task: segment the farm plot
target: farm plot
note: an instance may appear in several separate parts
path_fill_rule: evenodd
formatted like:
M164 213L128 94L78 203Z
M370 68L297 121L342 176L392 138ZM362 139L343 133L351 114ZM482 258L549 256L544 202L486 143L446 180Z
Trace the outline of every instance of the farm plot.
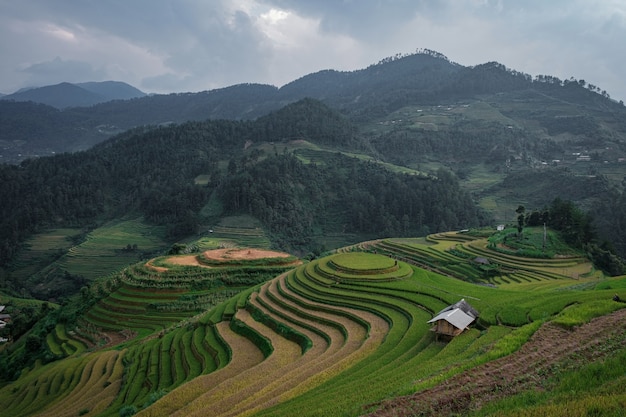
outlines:
M86 348L84 343L67 335L66 329L64 324L59 323L55 326L54 330L47 335L46 340L48 347L53 354L59 356L68 356L82 353Z
M154 259L145 264L137 264L125 269L120 275L121 286L91 308L85 316L86 320L95 327L110 330L128 330L139 332L139 336L146 336L152 332L159 331L214 307L252 285L262 283L299 263L298 259L286 253L249 248L213 250L194 255L170 256Z
M59 258L63 253L72 247L72 238L80 234L81 230L67 228L65 229L55 229L35 235L27 240L24 244L24 249L20 251L16 260L14 261L11 274L18 280L25 280L55 259Z
M269 239L266 235L259 222L255 219L249 216L234 216L222 218L219 223L213 226L209 230L209 236L211 240L219 242L219 247L239 247L262 248L267 249L272 245Z
M73 416L78 415L80 411L85 410L84 415L95 415L107 408L114 399L120 387L123 369L122 362L123 352L113 351L108 351L77 357L70 358L31 370L9 389L0 390L0 401L3 405L2 412L15 417L32 415L35 411L44 416Z
M152 403L150 399L157 394L171 391L182 385L191 381L195 381L205 374L212 374L227 365L230 358L227 345L216 333L215 326L196 323L174 331L167 332L156 338L129 347L126 355L127 371L127 377L111 409L116 409L126 405L135 404L136 408L146 407Z
M142 252L152 252L164 247L165 243L158 229L143 223L142 219L131 219L133 220L120 221L107 224L89 233L84 242L69 249L68 253L57 262L59 266L71 273L83 276L90 280L106 276L138 261ZM130 246L130 250L125 249Z
M525 257L490 249L487 240L460 233L440 233L427 237L436 245L410 244L397 239L388 239L375 242L366 249L387 255L436 272L466 281L490 283L500 286L509 284L518 285L526 285L530 288L539 282L550 280L561 280L555 286L565 285L566 280L592 277L592 264L584 258L572 256L543 259Z
M242 309L237 310L234 318L269 340L272 348L264 362L223 382L229 386L235 385L239 388L234 392L227 394L217 387L205 393L174 415L201 415L206 412L205 405L211 403L211 415L234 415L268 407L317 386L365 358L379 346L386 334L389 326L386 320L372 312L345 306L331 306L304 298L286 289L278 290L288 279L284 275L263 286L258 293L252 293L247 306L252 313ZM298 334L301 340L305 339L311 344L307 349L294 340ZM144 415L161 415L166 414L149 408ZM161 401L168 403L168 395ZM260 313L264 317L257 322ZM238 350L232 346L233 352Z
M351 407L396 392L410 390L416 375L426 377L439 374L453 362L461 369L472 366L480 355L503 334L498 325L485 332L472 331L447 346L436 343L427 323L434 313L456 299L455 295L420 281L426 271L413 270L413 276L390 280L388 275L403 270L406 264L379 255L357 254L340 254L312 262L275 278L248 295L241 295L224 306L222 317L235 319L242 334L257 347L257 354L247 353L243 356L263 354L266 358L262 363L249 360L247 368L240 364L235 375L231 363L214 374L219 377L211 383L208 377L197 378L175 390L139 415L204 415L209 403L211 415L238 415L254 413L273 415L277 414L330 415L344 414ZM238 354L239 345L229 345L234 359ZM460 282L461 287L475 288L469 284ZM333 278L332 271L344 277ZM324 265L325 270L321 275L319 265ZM477 287L484 291L495 291L484 287Z
M124 283L119 289L101 300L84 315L87 322L98 328L117 331L125 330L139 331L142 336L165 328L193 315L194 312L163 308L159 309L154 306L166 305L176 302L183 293L176 289L171 290L132 286Z
M416 253L416 258L450 266L464 261L463 246L480 242L476 238L447 241L440 234L435 244L395 240L370 242L360 250L376 250L378 254L342 252L282 271L272 279L251 282L255 283L207 312L186 312L189 316L157 332L145 326L145 337L124 343L124 379L111 405L99 415L114 417L130 406L141 416L355 416L368 412L367 406L395 396L426 390L476 367L518 351L546 321L553 320L563 328L572 328L623 306L611 300L614 294L626 299L626 286L614 279L603 285L579 287L582 282L563 276L556 279L533 274L533 261L526 272L533 281L532 292L526 284L479 285L410 265L402 260ZM174 318L174 311L160 311L153 306L179 302L181 297L208 293L208 284L229 282L225 275L211 275L217 270L226 275L227 267L169 265L167 271L156 271L142 265L122 280L122 285L93 310L102 321L115 314L139 327L162 313L161 323ZM480 312L478 322L448 343L437 342L428 322L439 311L463 298ZM30 389L18 389L20 395L14 398L7 388L0 389L0 400L11 397L11 409L19 409L38 397L38 390L58 392L60 388L45 388L40 368L35 368L18 381L17 388L30 384ZM44 377L58 387L67 384L70 391L86 366L88 355L64 359L76 376L58 374L70 368L49 368ZM240 260L230 266L236 275L244 273ZM43 408L45 395L32 406ZM177 278L176 267L186 272ZM381 255L383 246L392 256ZM234 281L241 283L242 275Z

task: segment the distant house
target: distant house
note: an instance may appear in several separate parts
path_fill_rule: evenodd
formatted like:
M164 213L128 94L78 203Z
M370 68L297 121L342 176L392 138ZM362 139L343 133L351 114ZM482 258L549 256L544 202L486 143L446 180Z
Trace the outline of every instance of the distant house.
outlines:
M436 324L430 329L437 334L437 339L441 338L450 339L460 334L472 323L478 318L479 314L472 306L463 299L441 310L435 317L427 322Z
M501 224L499 225L497 225L497 231L503 231L505 229L505 225Z

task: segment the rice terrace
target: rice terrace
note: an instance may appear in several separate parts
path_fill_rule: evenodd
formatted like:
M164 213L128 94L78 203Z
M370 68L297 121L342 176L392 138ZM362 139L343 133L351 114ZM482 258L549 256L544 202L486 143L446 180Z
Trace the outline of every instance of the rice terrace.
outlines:
M508 233L483 230L432 234L424 238L374 240L343 248L308 261L285 253L256 248L234 247L160 256L128 267L97 282L96 289L81 293L89 307L73 319L60 319L44 340L55 360L26 367L15 381L0 387L0 401L5 415L18 416L411 416L485 415L514 416L548 415L552 416L621 415L626 405L624 365L626 361L626 277L607 278L583 256L561 244L553 234L543 256L529 256L530 249L497 238ZM448 341L439 340L428 320L463 299L480 313L474 322ZM525 230L530 243L542 230Z

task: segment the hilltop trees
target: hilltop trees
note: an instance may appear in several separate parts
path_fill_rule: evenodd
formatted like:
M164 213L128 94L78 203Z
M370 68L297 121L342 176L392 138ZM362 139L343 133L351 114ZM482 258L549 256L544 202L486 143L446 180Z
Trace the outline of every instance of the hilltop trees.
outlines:
M517 221L518 223L517 229L518 231L518 236L521 237L523 229L525 222L525 218L524 214L525 212L525 208L523 205L519 205L517 209L515 211L518 215Z
M242 168L236 174L225 179L218 190L226 210L247 213L260 219L279 240L293 248L301 248L309 242L314 229L329 229L339 224L345 232L401 236L422 235L432 232L479 225L484 220L468 194L460 189L458 182L447 170L438 170L436 178L427 178L414 175L395 174L374 163L364 163L356 159L337 154L328 157L319 165L315 164L305 165L291 154L270 156L259 163Z
M605 241L599 242L596 230L596 225L604 226L607 220L599 216L595 218L591 214L583 211L570 201L557 198L542 212L534 211L523 216L523 212L519 213L518 221L524 222L529 226L538 226L545 224L559 232L566 243L585 252L595 265L611 275L618 275L626 273L626 266L616 253L615 246ZM614 226L620 227L621 223L618 219L612 218L611 221ZM521 206L515 211L520 211Z

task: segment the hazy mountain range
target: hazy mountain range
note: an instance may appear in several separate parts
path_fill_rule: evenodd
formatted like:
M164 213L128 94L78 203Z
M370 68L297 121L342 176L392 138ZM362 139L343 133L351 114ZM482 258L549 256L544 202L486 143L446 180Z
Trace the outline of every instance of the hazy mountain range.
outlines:
M3 100L11 100L19 102L29 101L48 105L60 109L64 109L70 107L86 107L105 102L116 100L126 100L147 96L143 92L128 84L116 81L106 81L102 82L94 82L78 83L74 84L66 82L54 85L39 87L19 89L16 93L1 96Z
M535 77L512 70L494 62L472 67L465 67L451 62L438 52L423 53L387 59L361 70L346 72L327 70L305 76L282 87L254 84L241 84L211 91L148 96L131 86L117 82L71 84L66 83L22 91L2 97L0 107L0 161L14 163L29 157L85 149L113 135L137 126L179 123L191 120L222 119L236 120L257 118L290 103L306 97L317 99L358 122L368 121L383 117L405 106L414 105L443 105L471 100L482 95L505 94L523 92L580 107L582 117L590 111L601 111L603 117L624 113L624 107L600 93L600 89L581 80L562 80L545 75Z

